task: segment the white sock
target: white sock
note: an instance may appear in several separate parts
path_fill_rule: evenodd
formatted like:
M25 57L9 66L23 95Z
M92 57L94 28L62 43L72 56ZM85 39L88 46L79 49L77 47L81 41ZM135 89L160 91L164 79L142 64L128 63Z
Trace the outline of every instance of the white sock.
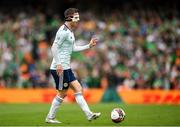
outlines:
M82 94L83 93L75 93L75 97L76 101L79 105L87 117L91 115L92 113L89 108Z
M58 95L56 95L53 100L51 106L51 108L50 109L47 117L52 119L55 118L56 113L60 105L63 101L62 97L61 99Z

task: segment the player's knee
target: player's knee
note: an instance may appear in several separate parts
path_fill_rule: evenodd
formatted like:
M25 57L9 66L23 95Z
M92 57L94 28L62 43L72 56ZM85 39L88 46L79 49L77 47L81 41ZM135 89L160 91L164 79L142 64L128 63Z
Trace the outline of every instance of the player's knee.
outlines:
M75 93L82 92L82 87L78 81L76 80L70 83L70 87L74 90Z
M63 99L64 98L67 96L66 91L59 91L58 94L59 97Z
M64 98L68 95L66 94L64 94L63 97Z
M68 95L64 93L60 93L62 94L58 94L59 97L63 99L64 98Z
M76 93L78 93L82 92L82 87L77 87L75 90Z

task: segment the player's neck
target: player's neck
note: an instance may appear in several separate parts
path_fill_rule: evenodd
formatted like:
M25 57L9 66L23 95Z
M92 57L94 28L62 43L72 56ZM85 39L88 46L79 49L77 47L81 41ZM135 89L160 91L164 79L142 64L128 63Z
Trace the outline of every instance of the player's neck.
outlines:
M64 23L69 30L72 31L73 29L70 23L68 22L66 22Z

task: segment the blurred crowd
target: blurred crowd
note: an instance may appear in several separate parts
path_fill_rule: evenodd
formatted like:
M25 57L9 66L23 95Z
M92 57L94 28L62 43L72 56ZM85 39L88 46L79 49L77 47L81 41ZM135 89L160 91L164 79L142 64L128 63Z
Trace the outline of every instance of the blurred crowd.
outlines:
M91 37L95 37L99 40L96 47L82 52L74 52L72 55L72 68L76 76L83 86L89 88L105 88L136 89L180 89L180 21L179 12L175 10L164 11L123 8L125 9L116 9L109 12L104 11L100 15L95 11L88 10L83 12L80 11L81 20L75 32L76 41L77 45L83 45L88 43ZM57 14L49 12L45 13L31 9L31 11L13 11L7 14L2 11L0 13L0 88L46 88L53 87L53 80L50 74L49 69L52 60L51 47L57 30L64 22L62 18Z

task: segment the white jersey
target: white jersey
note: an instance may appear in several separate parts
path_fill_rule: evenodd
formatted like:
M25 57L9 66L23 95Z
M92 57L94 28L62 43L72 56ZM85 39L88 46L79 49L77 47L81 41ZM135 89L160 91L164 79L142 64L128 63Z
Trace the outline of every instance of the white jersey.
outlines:
M70 66L70 63L72 51L81 51L89 48L90 47L88 43L88 45L80 46L76 46L75 43L75 39L74 34L65 24L61 26L57 32L56 35L55 39L51 48L53 56L53 58L50 68L52 70L56 70L57 63L58 65L59 63L62 67L64 71L65 70L72 68Z

